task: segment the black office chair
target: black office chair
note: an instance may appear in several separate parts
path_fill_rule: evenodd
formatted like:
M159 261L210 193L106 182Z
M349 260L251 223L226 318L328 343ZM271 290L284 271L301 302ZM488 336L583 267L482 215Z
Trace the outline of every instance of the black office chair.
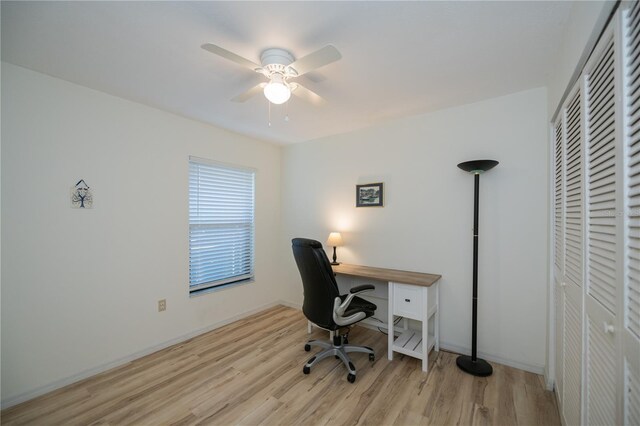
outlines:
M303 312L308 320L320 328L330 331L334 341L327 341L309 340L305 346L305 351L310 351L311 346L318 346L324 349L308 360L303 369L304 374L309 374L311 367L323 359L332 355L342 360L348 370L348 381L354 383L356 376L356 370L347 353L356 352L368 353L370 362L375 359L375 354L372 348L347 344L346 335L340 335L339 330L344 327L348 327L374 314L376 309L376 305L356 296L362 292L375 289L373 285L363 285L352 288L349 295L340 295L333 270L320 242L314 240L302 238L294 238L292 242L293 254L303 282L304 292Z

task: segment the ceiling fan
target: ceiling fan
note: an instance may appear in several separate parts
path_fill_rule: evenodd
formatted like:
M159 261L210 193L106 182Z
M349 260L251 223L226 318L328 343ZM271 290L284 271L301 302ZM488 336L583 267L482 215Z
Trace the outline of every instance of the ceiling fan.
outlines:
M231 99L236 102L243 102L262 92L269 101L274 104L281 104L289 100L292 93L316 105L322 104L325 100L314 92L298 83L291 80L340 59L341 55L334 46L328 45L299 59L295 60L292 54L286 50L279 48L270 48L263 51L260 58L261 66L247 59L214 44L206 43L200 47L208 51L252 70L266 77L268 81L259 84Z

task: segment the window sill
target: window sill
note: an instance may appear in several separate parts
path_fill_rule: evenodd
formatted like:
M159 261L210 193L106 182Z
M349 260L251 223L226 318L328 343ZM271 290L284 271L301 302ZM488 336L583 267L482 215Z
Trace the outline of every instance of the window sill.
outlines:
M197 297L216 292L230 289L239 286L254 283L256 278L250 278L245 280L229 283L208 288L194 291L189 293L189 298Z

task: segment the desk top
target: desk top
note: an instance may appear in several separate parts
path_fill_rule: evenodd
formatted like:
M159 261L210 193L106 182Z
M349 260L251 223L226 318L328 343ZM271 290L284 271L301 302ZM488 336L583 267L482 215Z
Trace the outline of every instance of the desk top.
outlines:
M370 278L384 281L402 283L429 287L440 279L441 275L422 273L390 269L348 264L341 264L339 265L332 265L333 271L339 274Z

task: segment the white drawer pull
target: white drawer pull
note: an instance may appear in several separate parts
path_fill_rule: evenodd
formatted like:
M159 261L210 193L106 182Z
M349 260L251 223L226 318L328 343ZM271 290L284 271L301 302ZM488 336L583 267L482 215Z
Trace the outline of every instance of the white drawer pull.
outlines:
M614 325L604 322L604 332L608 334L614 334L615 330L615 329Z

